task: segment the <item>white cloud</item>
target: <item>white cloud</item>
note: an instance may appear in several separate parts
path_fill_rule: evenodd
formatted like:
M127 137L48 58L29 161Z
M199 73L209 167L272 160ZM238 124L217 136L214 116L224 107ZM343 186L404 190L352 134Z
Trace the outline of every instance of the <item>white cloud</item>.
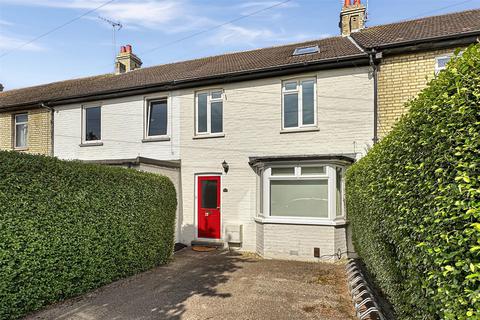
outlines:
M3 35L5 34L0 34L0 51L3 52L15 49L15 50L32 51L42 51L46 50L45 48L41 46L34 43L31 43L23 46L24 43L28 41L28 40L18 38L18 37Z
M252 1L244 2L238 6L241 8L249 8L260 9L263 7L268 7L273 6L282 2L283 1L280 0L276 1ZM285 8L298 7L298 4L295 2L289 1L291 2L283 3L277 6L279 8Z
M0 26L11 26L14 24L10 22L5 20L0 19Z
M312 38L309 34L288 34L283 30L276 31L266 28L249 27L249 28L236 25L226 25L217 32L208 38L207 42L212 45L235 46L248 46L253 48L265 45L277 44L291 42L301 41Z
M119 21L127 28L135 28L142 27L159 30L168 33L173 33L191 30L211 25L213 21L203 17L193 15L199 11L187 0L146 0L142 1L130 0L117 0L102 7L95 11L91 16L101 16L115 21ZM56 8L88 11L97 8L106 2L106 0L65 0L61 1L55 0L0 0L0 3L7 3L19 5Z

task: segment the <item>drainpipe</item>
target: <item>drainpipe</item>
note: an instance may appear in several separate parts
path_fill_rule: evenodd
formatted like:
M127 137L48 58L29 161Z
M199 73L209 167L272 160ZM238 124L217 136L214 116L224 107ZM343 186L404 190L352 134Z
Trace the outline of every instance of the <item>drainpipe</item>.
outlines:
M373 49L369 52L370 62L370 66L372 67L372 71L374 82L374 111L373 109L374 119L373 142L375 145L378 141L378 67L380 60L382 57L382 53L377 53L375 49Z
M40 103L40 107L45 108L49 110L51 115L50 121L51 135L50 140L51 138L51 147L50 156L54 157L54 108L46 105L44 102Z

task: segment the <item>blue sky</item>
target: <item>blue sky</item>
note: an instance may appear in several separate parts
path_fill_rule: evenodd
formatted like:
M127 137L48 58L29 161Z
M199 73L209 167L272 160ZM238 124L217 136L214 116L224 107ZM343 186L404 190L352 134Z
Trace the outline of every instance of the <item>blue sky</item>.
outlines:
M108 0L0 0L0 54L9 53L0 58L0 81L7 90L17 88L67 79L112 72L114 55L111 27L97 16L119 21L125 26L117 33L117 47L123 44L132 44L134 52L138 54L146 66L154 65L198 57L338 35L338 23L342 0L291 0L287 3L173 44L167 44L204 30L208 30L225 22L273 5L283 0L116 0L94 12L18 50L13 50L23 43L99 6ZM369 26L424 16L434 15L480 7L480 0L369 0Z

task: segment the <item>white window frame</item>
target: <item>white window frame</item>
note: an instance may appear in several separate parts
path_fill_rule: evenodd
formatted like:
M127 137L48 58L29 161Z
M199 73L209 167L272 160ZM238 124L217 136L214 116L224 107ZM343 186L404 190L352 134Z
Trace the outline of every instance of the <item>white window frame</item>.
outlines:
M281 128L286 131L290 130L294 130L302 128L315 128L318 126L317 121L318 108L317 105L317 81L316 77L304 77L306 78L287 79L282 81L282 114L281 118L282 120ZM308 81L314 81L314 124L303 124L303 96L302 83ZM298 99L298 123L296 127L285 127L285 96L289 94L295 94L296 92ZM286 84L296 82L296 90L286 90Z
M169 138L170 136L171 120L170 122L171 110L171 102L168 96L162 96L164 97L153 98L149 98L145 99L145 110L144 115L145 113L144 130L144 139L148 140L149 139ZM166 134L164 135L150 135L148 134L149 130L150 120L150 111L151 103L157 102L160 101L166 101L167 105L167 125Z
M97 104L93 105L86 105L82 106L82 132L81 143L86 145L87 144L97 144L102 143L103 135L104 134L103 129L103 106L100 104ZM97 107L101 108L100 109L100 139L98 140L86 140L86 110L91 108L95 108Z
M218 88L212 89L199 91L195 92L195 136L207 136L223 135L225 130L224 124L225 104L225 93L223 89ZM207 132L198 132L198 117L199 113L198 108L199 107L198 103L198 99L200 94L207 94ZM212 102L219 102L222 101L222 131L213 133L211 131L211 106ZM217 98L213 99L212 97L212 93L216 93L221 92L221 98Z
M344 174L346 168L346 164L332 163L305 162L299 163L265 164L262 171L259 171L260 179L263 179L263 190L259 190L259 199L263 199L258 210L257 218L264 222L281 223L297 223L333 225L344 223L346 218L345 203L345 178L342 182L342 216L336 216L336 168L342 168ZM271 200L270 189L270 182L276 180L328 180L328 217L309 217L287 216L272 216L270 205ZM316 175L301 175L301 167L317 167L320 166L325 166L325 173ZM272 168L281 168L283 167L295 167L294 175L284 175L272 176L271 172Z
M336 166L335 170L338 168L342 169L341 170L341 174L342 182L340 187L342 196L341 203L341 215L337 216L336 213L336 204L335 207L335 218L338 219L345 218L346 208L345 203L346 199L345 188L345 178L346 168L342 166ZM335 174L335 202L336 200L336 176Z
M452 59L454 55L452 54L448 54L440 56L439 56L435 58L435 75L437 75L442 71L446 69L446 67L439 67L439 60L444 59L448 59L447 63Z
M464 50L460 50L457 56L455 53L455 52L439 56L438 55L435 59L435 76L437 76L441 71L446 69L446 67L444 67L440 68L438 65L439 60L441 59L445 59L446 58L450 60L446 63L450 62L451 59L463 56Z
M14 139L13 143L14 149L20 150L18 149L24 149L28 148L28 113L17 113L19 114L14 114L14 131L13 133ZM17 126L19 126L20 125L25 125L26 127L25 144L22 146L17 146ZM25 115L27 116L27 121L21 122L17 122L17 116L22 116Z

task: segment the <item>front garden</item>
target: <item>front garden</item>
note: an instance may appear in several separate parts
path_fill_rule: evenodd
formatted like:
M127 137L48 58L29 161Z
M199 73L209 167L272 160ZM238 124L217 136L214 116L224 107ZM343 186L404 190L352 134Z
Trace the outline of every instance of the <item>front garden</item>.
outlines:
M175 188L168 178L127 169L64 161L49 157L28 155L14 152L0 152L0 319L16 318L53 302L83 293L117 279L143 271L168 261L173 251L176 202Z

